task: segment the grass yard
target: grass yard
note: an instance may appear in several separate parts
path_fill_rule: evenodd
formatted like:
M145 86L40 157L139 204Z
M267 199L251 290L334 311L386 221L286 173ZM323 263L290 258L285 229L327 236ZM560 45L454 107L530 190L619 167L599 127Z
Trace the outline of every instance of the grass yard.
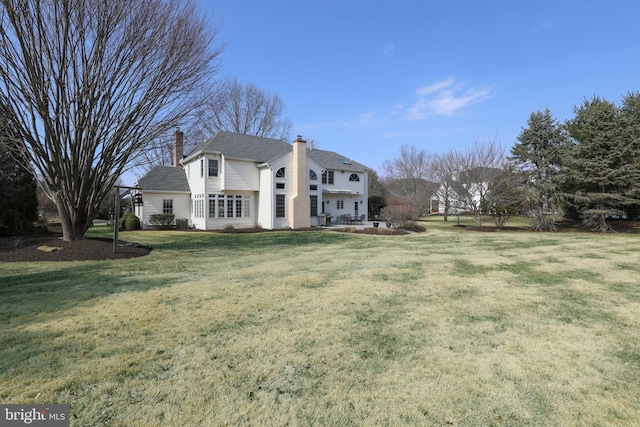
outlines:
M148 257L118 261L0 264L0 403L70 403L73 426L331 425L336 426L423 425L446 426L633 426L640 420L640 262L640 234L471 232L452 227L457 218L444 225L440 217L426 222L427 232L403 236L379 236L326 232L270 232L251 234L227 234L176 232L121 232L121 238L154 246Z

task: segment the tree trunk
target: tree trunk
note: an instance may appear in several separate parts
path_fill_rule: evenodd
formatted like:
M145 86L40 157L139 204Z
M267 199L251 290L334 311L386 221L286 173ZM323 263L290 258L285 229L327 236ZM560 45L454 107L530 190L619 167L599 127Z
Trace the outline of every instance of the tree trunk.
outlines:
M93 220L88 213L81 208L75 208L68 206L58 195L54 201L56 205L61 224L64 241L70 241L82 239Z

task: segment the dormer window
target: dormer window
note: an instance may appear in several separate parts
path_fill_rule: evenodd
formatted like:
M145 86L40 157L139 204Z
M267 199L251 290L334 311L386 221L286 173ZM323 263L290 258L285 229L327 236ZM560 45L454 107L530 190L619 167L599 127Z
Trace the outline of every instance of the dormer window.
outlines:
M351 174L349 178L349 181L352 182L359 182L360 180L358 175L356 174Z
M278 178L285 178L286 176L286 168L284 167L277 169L275 177Z

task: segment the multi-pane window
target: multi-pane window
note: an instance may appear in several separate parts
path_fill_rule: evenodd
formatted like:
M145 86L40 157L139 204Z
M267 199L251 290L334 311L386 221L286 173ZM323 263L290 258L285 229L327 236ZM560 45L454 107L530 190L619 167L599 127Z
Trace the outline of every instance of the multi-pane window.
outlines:
M283 194L277 194L276 197L276 216L277 218L281 218L285 217L285 195Z
M285 189L286 187L285 183L281 182L280 183L276 183L276 189Z
M312 180L318 180L316 172L313 170L309 170L309 179Z
M242 217L242 196L240 195L236 195L235 198L235 217Z
M194 195L193 206L193 208L194 216L198 218L204 218L205 215L204 210L204 194L196 194L198 195Z
M234 216L233 201L234 196L232 195L227 195L226 199L227 206L227 210L226 217L228 217L230 218Z
M286 176L286 171L285 167L281 167L283 168L279 168L276 172L276 178L285 178Z
M339 209L344 209L344 200L337 200L336 203L336 208Z
M318 187L317 184L311 184L309 189L312 191L317 191Z
M218 202L218 208L216 216L218 218L223 218L225 215L225 200L224 195L219 195L217 196Z
M354 173L355 174L351 174L349 178L349 181L354 182L359 182L360 180L358 175Z
M208 162L208 176L211 177L217 177L219 172L219 167L218 160L216 159L209 159Z
M334 184L334 171L324 171L322 174L322 184Z
M163 202L163 214L173 214L173 200L171 199L164 199Z
M233 195L213 194L209 194L209 211L208 218L231 218L250 217L251 213L250 208L250 201L251 197L248 195Z
M313 195L311 196L310 197L310 216L314 217L318 215L318 196L314 195Z

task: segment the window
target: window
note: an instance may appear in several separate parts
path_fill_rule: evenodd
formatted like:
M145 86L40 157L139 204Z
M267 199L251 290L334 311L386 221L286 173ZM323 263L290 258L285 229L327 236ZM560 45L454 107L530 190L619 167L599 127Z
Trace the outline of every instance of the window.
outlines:
M243 216L246 217L250 217L250 197L249 195L245 195L244 197L243 195L244 214Z
M339 209L344 209L344 200L337 200L336 203L336 208Z
M210 194L209 197L208 204L209 212L208 217L211 218L215 218L216 216L216 199L215 195Z
M194 217L200 218L204 218L205 215L204 210L204 194L196 194L198 195L194 195L193 206Z
M322 174L322 184L334 184L334 171L324 171Z
M276 172L276 178L285 178L286 176L286 170L283 166L282 168L279 168Z
M217 177L218 175L218 160L216 159L209 159L208 162L208 176L211 177Z
M310 184L310 190L313 191L317 191L318 187L316 184L312 184L311 186Z
M250 217L251 213L250 208L251 195L235 195L213 194L209 194L209 218L230 218L234 217L238 218L243 217Z
M318 216L318 196L314 195L310 196L310 213L311 217Z
M203 177L204 177L204 159L201 159L200 162L200 176Z
M171 199L164 199L163 202L163 214L173 214L173 200Z
M218 205L217 218L224 218L225 216L225 202L224 195L218 195L217 197L218 201Z
M227 212L226 216L229 218L231 218L234 216L233 201L234 196L232 195L227 195Z
M350 165L352 164L351 160L343 158L340 158L339 160L342 164L346 165Z
M285 195L281 194L277 194L276 197L276 218L284 218L285 216Z
M358 175L356 174L351 174L349 178L349 181L354 182L359 182L360 180Z
M309 170L309 179L312 180L318 180L316 172L313 170Z
M242 196L240 195L236 195L235 198L235 217L242 217Z
M284 190L286 188L285 183L276 183L276 189L280 189Z

